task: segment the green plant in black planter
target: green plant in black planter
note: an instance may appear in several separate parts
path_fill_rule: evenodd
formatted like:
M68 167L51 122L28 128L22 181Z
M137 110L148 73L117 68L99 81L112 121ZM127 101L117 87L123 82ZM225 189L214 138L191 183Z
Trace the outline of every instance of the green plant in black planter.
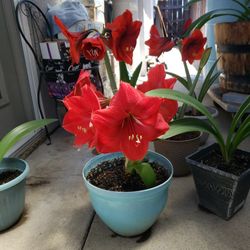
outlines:
M239 144L250 135L250 116L245 117L246 112L250 110L250 97L243 103L234 117L231 124L226 140L225 141L217 123L205 107L198 101L194 98L185 94L172 90L161 89L148 92L147 94L151 96L158 96L180 101L195 108L197 110L207 116L208 122L192 118L185 118L173 121L170 130L161 138L166 138L190 131L200 131L207 132L213 135L217 142L187 157L186 159L191 168L196 186L200 205L204 207L225 219L229 219L244 205L250 186L250 153L238 149Z
M22 160L15 158L4 158L4 155L19 141L29 133L46 125L57 120L55 119L45 119L43 120L36 120L27 122L22 124L18 126L12 130L0 140L0 231L4 230L11 226L18 220L22 213L24 208L25 194L25 179L28 174L29 170L28 163Z

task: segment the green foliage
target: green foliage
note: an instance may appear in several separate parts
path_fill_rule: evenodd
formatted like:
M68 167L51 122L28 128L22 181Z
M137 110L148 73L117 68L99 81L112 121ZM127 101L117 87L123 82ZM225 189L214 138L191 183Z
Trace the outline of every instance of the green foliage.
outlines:
M120 81L123 81L129 83L130 81L129 73L128 72L125 62L121 61L119 62L120 76Z
M171 76L176 78L188 91L191 87L191 83L184 78L174 73L170 72L166 72L166 74L171 75Z
M211 48L206 48L204 52L200 61L197 73L194 80L191 79L187 64L185 61L183 62L186 74L187 80L183 79L177 75L176 74L177 78L189 92L187 93L191 96L193 96L199 101L202 102L208 90L218 77L221 73L217 73L213 74L219 60L220 59L217 59L210 69L206 77L203 82L202 86L197 98L196 98L195 91L198 82L203 69L207 63L209 58L211 54ZM179 112L178 117L179 119L183 118L186 110L187 106L186 104L183 104ZM172 74L173 76L173 73L169 73Z
M248 115L246 119L240 124L246 112L250 110L250 95L246 100L241 106L238 111L234 117L225 143L221 132L215 120L211 115L207 109L197 100L191 96L182 93L174 90L164 89L159 89L147 92L147 95L152 96L156 96L170 99L179 101L191 106L200 112L208 118L208 123L194 118L185 118L173 121L170 126L170 130L164 135L160 138L168 138L182 133L194 131L208 132L214 136L216 140L220 147L222 155L225 161L226 162L230 162L235 151L241 142L247 138L250 134L250 116Z
M58 120L56 119L45 119L41 120L35 120L24 123L18 126L5 135L0 142L0 161L2 160L4 156L7 152L12 147L19 141L28 134L34 130L37 129L44 127L44 126L56 121Z
M140 176L144 184L148 187L154 186L156 181L156 175L153 169L149 163L138 161L128 161L127 165L127 169L129 173L132 173L134 170Z
M218 72L213 75L213 73L216 68L218 62L220 58L218 58L214 63L207 74L207 75L203 82L200 92L198 96L198 101L202 102L208 90L218 77L219 77L220 73L221 72Z
M183 35L183 37L187 37L194 29L200 29L209 21L215 18L223 16L233 16L239 19L240 20L249 20L250 18L250 17L245 15L243 11L238 10L234 9L227 8L225 9L218 9L210 11L204 14L197 19L193 22L192 23ZM231 0L233 1L235 0Z
M142 66L142 61L136 68L132 75L131 79L130 80L130 84L134 87L135 87L140 73Z
M135 87L141 70L142 64L142 62L137 66L133 73L131 77L130 76L126 66L125 62L121 61L120 63L119 61L120 76L120 80L125 82L130 83L131 86Z

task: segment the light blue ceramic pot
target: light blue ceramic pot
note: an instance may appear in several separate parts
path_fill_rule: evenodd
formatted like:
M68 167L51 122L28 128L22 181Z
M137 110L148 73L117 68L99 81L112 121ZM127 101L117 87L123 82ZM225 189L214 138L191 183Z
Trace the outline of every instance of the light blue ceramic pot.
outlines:
M25 179L29 172L29 167L26 161L14 158L4 158L0 163L0 172L8 170L19 170L23 173L11 181L7 183L0 185L0 231L4 230L8 228L16 222L20 217L24 209L25 195Z
M106 225L113 231L122 236L134 236L143 233L153 225L164 208L165 207L168 195L168 189L172 179L173 171L172 165L168 159L157 153L149 151L146 157L153 161L157 162L166 168L170 177L162 184L146 190L130 192L118 192L101 189L89 183L86 179L88 172L102 162L108 160L121 157L122 153L104 154L96 156L86 163L83 169L83 177L86 187L87 187L92 204L96 212Z

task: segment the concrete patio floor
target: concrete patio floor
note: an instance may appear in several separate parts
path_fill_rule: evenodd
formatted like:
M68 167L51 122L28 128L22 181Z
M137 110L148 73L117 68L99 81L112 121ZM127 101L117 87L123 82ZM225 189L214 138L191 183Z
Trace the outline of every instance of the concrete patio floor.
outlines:
M175 178L169 191L169 198L167 206L157 222L149 233L143 237L129 238L124 238L114 235L100 220L94 213L91 207L86 190L83 184L81 173L84 163L94 155L84 147L80 152L72 148L73 137L59 128L52 136L52 145L48 146L44 144L40 146L26 159L30 165L31 170L27 182L26 203L25 212L17 224L9 230L0 233L0 250L100 250L137 249L150 250L154 249L181 250L248 250L250 245L250 200L249 196L243 209L229 221L225 221L212 214L198 208L195 189L192 176ZM220 115L219 119L225 130L230 123L230 115L220 110ZM249 151L250 141L249 139L241 146ZM213 141L211 137L208 143Z

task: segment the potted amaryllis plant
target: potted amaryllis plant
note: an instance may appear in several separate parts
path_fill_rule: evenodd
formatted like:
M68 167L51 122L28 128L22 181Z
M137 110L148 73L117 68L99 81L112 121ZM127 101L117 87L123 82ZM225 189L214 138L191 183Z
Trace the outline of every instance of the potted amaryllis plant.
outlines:
M36 120L27 122L18 126L12 130L0 140L0 209L0 231L4 230L8 228L16 222L20 217L22 213L24 208L25 194L25 180L29 172L29 166L27 162L23 160L16 158L12 158L8 157L4 158L4 155L20 140L29 133L36 129L40 128L52 122L57 121L54 119L46 119L42 120Z
M135 87L138 78L141 64L130 77L125 63L132 64L133 51L140 31L141 22L132 20L132 13L127 9L123 14L114 19L112 23L107 24L102 35L93 30L80 33L70 33L59 19L54 19L70 42L70 50L73 62L78 62L80 56L82 55L91 60L99 60L104 58L110 78L111 85L115 95L110 100L102 95L90 81L89 72L82 71L72 92L64 98L63 102L67 109L63 122L63 126L66 130L75 135L74 145L79 147L86 143L91 148L95 147L100 154L86 163L83 169L83 179L88 190L92 204L96 212L111 230L123 236L134 236L142 233L152 226L165 206L169 187L173 173L172 165L164 156L148 151L149 143L165 133L170 129L168 123L177 112L177 101L168 102L161 98L155 97L148 97L140 90ZM113 78L108 57L106 53L107 47L111 50L115 58L120 62L121 82L118 91Z
M211 48L204 49L206 39L200 30L196 29L184 36L186 34L186 30L192 25L192 20L190 19L184 24L183 33L183 37L161 37L155 25L152 26L150 32L150 39L144 43L149 46L149 55L157 57L161 56L162 53L170 51L174 46L179 48L186 75L183 77L175 73L169 72L167 70L166 74L170 75L175 78L165 79L164 70L161 72L151 69L155 79L159 82L165 81L166 86L166 82L170 83L168 87L166 87L162 84L148 86L146 87L139 85L138 88L144 91L160 88L168 88L172 89L176 78L186 88L189 95L194 97L202 103L207 91L217 78L220 73L214 73L216 66L217 60L212 66L204 80L199 91L197 89L197 84L200 78L202 71L208 60L211 53ZM156 151L164 155L170 159L174 167L174 176L182 176L188 174L190 171L185 162L185 157L191 153L197 150L200 144L204 144L209 134L205 133L201 136L199 132L191 132L180 135L164 140L160 138L154 142ZM185 103L179 109L175 119L180 119L186 116L193 116L198 119L206 120L206 117L193 108L188 107ZM192 79L189 71L187 61L191 64L196 60L200 60L196 76ZM213 107L207 107L214 118L218 115L218 111ZM169 99L168 102L172 102Z
M242 104L232 121L226 140L224 140L217 123L206 108L198 101L195 98L173 90L160 90L154 90L147 93L150 96L158 96L180 101L195 108L197 110L207 116L208 122L202 120L198 120L194 118L184 118L172 122L169 130L162 138L166 138L190 131L201 131L211 133L217 142L190 155L186 159L192 170L194 180L196 187L200 205L225 219L230 219L245 203L250 187L250 153L242 150L237 149L241 142L250 135L250 118L249 114L244 120L243 117L250 108L250 97Z

